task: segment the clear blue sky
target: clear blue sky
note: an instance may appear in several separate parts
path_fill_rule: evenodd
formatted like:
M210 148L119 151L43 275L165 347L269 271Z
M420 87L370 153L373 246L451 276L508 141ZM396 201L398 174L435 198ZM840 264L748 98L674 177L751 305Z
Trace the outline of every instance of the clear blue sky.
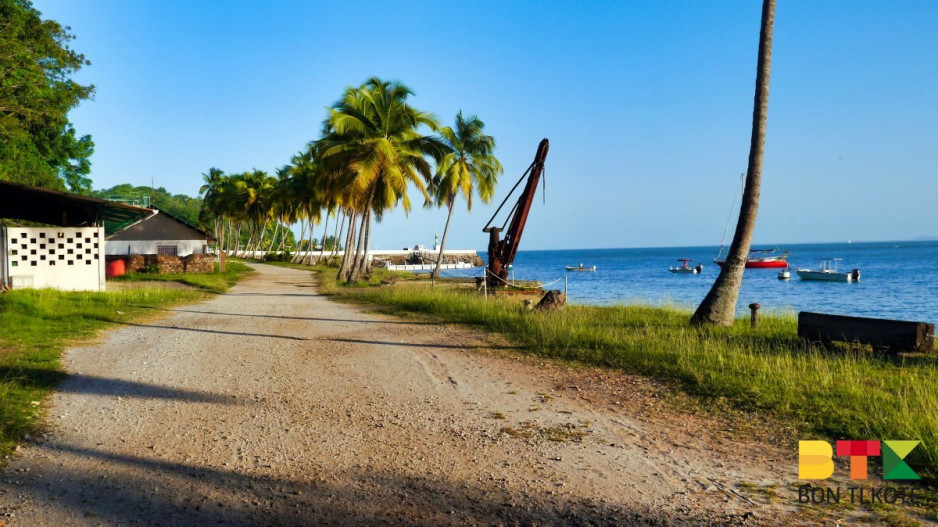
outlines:
M256 168L272 171L317 135L327 107L348 87L373 76L402 81L417 92L412 104L450 123L458 110L478 114L498 143L497 154L506 168L496 205L531 161L540 138L550 138L546 205L537 197L521 249L718 245L749 146L760 2L394 2L388 3L35 0L43 14L73 28L75 47L93 62L78 77L97 86L97 96L71 113L79 132L94 135L93 177L95 188L155 182L173 192L195 195L209 166L233 172ZM938 234L938 54L935 50L938 2L826 1L778 0L763 187L756 243L905 239ZM374 245L382 249L432 243L434 231L442 232L445 214L417 207L408 218L397 212L375 228ZM477 205L469 215L460 203L447 247L484 249L487 238L480 230L495 207Z

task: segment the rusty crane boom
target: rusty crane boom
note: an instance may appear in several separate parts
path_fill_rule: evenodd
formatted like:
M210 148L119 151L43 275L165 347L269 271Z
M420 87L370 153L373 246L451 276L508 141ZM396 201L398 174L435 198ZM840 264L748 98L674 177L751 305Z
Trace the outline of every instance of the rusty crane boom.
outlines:
M549 140L545 138L540 143L534 160L496 211L483 229L489 236L486 280L489 287L503 286L507 284L509 266L512 264L517 251L539 181L542 175L549 146ZM521 194L501 228L490 226L499 212L526 176L527 182ZM500 239L500 234L508 225L503 239Z

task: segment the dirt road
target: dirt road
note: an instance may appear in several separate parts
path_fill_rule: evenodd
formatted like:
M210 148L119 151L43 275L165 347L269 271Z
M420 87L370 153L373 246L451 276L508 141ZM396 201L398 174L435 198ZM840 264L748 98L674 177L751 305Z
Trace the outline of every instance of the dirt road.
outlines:
M665 388L630 376L572 369L513 356L504 345L471 330L383 317L318 296L311 273L260 265L257 273L224 295L107 333L98 343L66 352L67 380L50 400L48 433L26 446L0 477L0 523L25 526L143 524L151 525L454 524L611 524L658 523L775 524L796 508L787 486L795 480L793 452L761 444L745 444L720 431L714 420L657 408ZM764 489L776 485L777 499L746 491L751 484Z

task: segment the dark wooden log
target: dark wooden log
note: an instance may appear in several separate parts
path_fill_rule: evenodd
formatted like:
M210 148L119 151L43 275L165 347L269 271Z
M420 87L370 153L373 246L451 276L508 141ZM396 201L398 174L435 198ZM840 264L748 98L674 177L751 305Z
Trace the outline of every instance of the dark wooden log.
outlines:
M798 336L813 342L828 342L832 341L857 342L870 345L879 350L891 352L909 351L932 352L934 348L934 339L935 325L927 323L895 320L823 314L808 312L800 312L798 316Z
M553 311L554 310L562 310L564 307L566 299L566 295L562 292L558 290L549 290L539 302L536 307L537 310Z

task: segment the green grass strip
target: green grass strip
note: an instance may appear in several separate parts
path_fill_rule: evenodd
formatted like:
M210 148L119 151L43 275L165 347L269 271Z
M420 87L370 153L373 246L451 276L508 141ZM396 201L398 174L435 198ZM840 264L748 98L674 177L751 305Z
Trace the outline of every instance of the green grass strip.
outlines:
M61 353L65 348L93 338L104 329L153 314L153 308L205 299L208 292L222 293L250 270L245 264L228 264L227 272L199 275L140 275L152 279L158 276L162 279L185 282L202 290L181 290L148 288L103 292L66 292L48 289L30 289L14 290L0 296L0 460L8 456L17 443L41 426L43 407L42 401L65 376L60 361Z
M215 264L215 272L202 274L194 273L174 273L170 274L148 273L129 273L112 279L113 281L124 282L159 281L177 282L199 288L217 294L222 293L241 279L243 275L253 272L248 266L238 262L228 262L224 273L218 272L218 263Z

